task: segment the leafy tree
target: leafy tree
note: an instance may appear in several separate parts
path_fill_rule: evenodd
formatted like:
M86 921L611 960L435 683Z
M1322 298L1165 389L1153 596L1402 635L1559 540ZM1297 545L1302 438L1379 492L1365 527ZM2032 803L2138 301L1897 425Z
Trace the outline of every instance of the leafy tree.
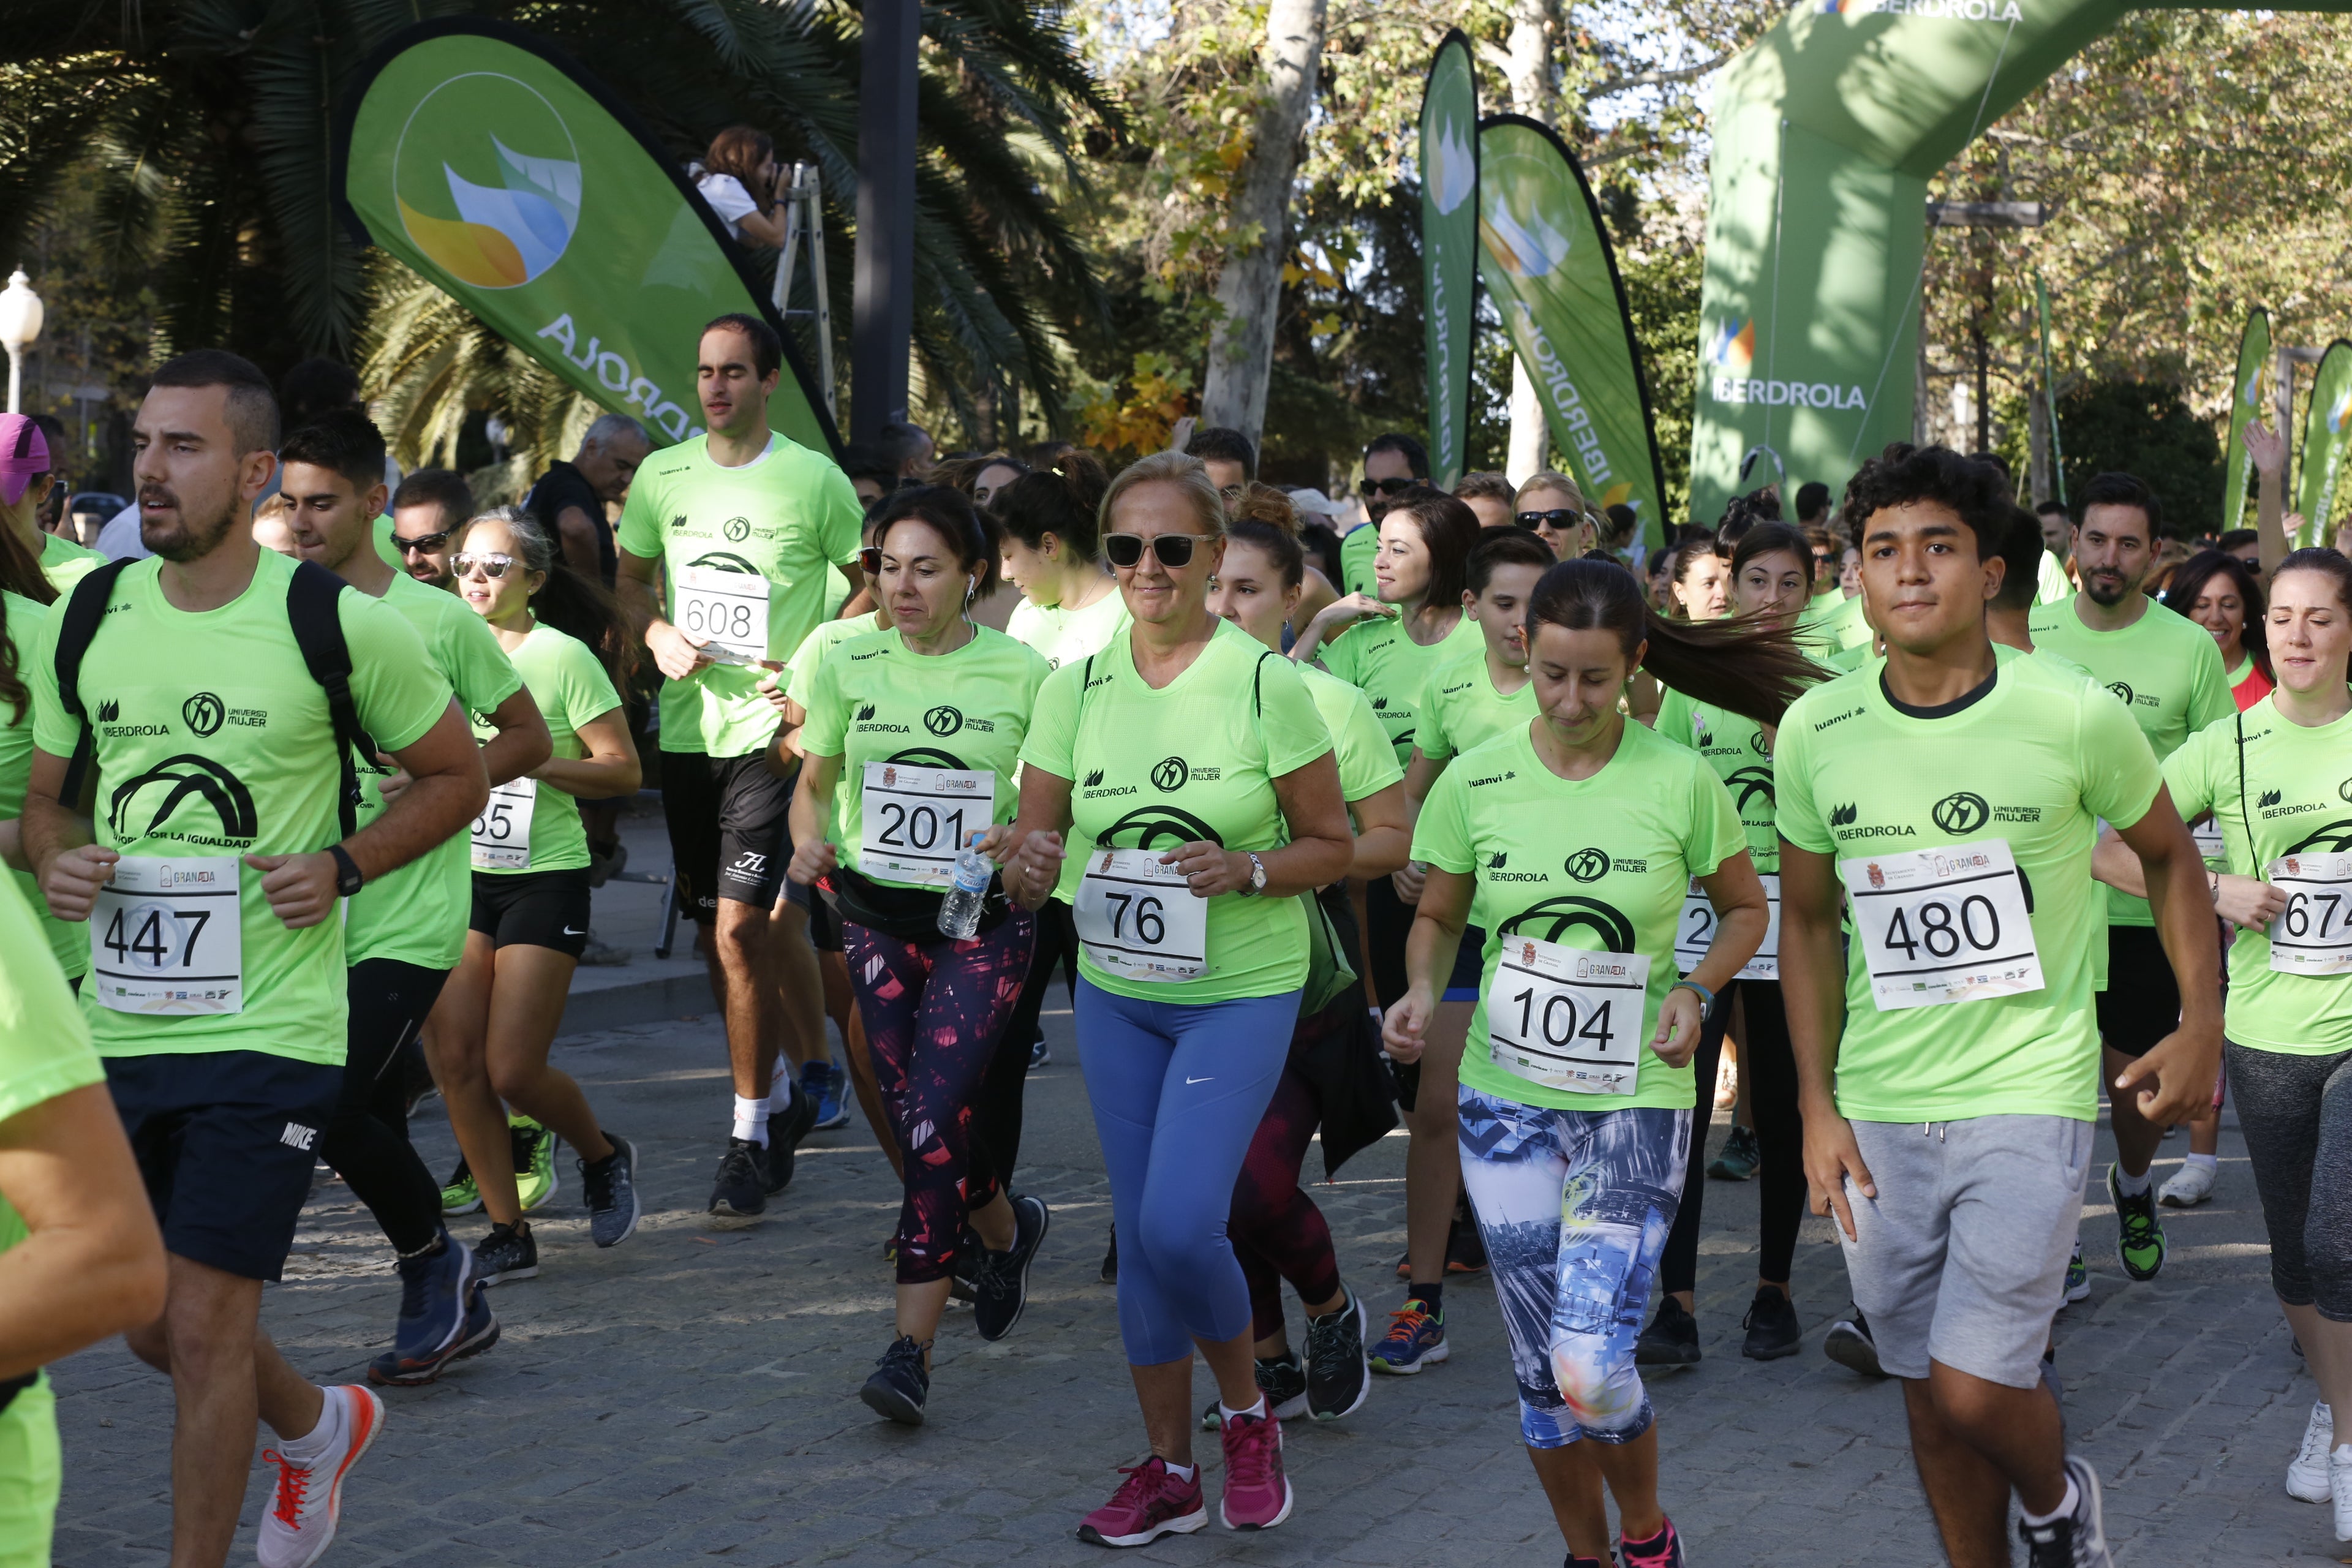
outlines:
M2192 412L2178 385L2165 383L2117 380L2085 382L2061 396L2058 406L2064 449L2064 471L2069 493L2077 497L2095 474L2114 470L2134 474L2151 486L2162 505L2164 532L2186 539L2208 529L2221 506L2224 473L2221 446L2211 424Z

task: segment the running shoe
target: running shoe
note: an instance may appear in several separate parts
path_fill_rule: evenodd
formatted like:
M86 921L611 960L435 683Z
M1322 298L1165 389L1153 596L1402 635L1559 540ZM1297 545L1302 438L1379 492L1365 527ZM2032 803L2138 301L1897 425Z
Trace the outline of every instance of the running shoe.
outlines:
M1396 1375L1416 1374L1426 1365L1445 1361L1450 1354L1440 1313L1432 1313L1419 1299L1409 1299L1403 1308L1391 1313L1391 1329L1367 1352L1371 1371Z
M1654 1535L1644 1541L1629 1540L1621 1535L1618 1542L1619 1559L1625 1568L1685 1568L1685 1558L1673 1522L1667 1518Z
M615 1247L631 1237L640 1219L640 1204L634 1185L635 1151L632 1142L606 1132L605 1136L614 1152L594 1165L583 1160L576 1160L589 1212L591 1238L599 1248Z
M2179 1208L2193 1207L2209 1200L2212 1194L2216 1177L2216 1166L2189 1160L2158 1189L2158 1201L2162 1205Z
M1395 1266L1395 1278L1401 1283L1410 1283L1412 1279L1409 1251L1400 1255Z
M847 1084L847 1073L844 1067L828 1059L812 1061L803 1066L798 1087L799 1094L810 1097L817 1107L813 1130L831 1130L846 1125L849 1118L844 1093Z
M1696 1318L1671 1295L1662 1295L1658 1310L1649 1327L1637 1338L1634 1357L1636 1366L1685 1366L1696 1364L1702 1358Z
M370 1383L380 1385L414 1386L433 1383L472 1339L498 1333L496 1320L484 1306L478 1321L472 1309L477 1297L471 1252L445 1232L437 1252L395 1262L404 1285L394 1348L374 1357L366 1373Z
M1330 1314L1307 1319L1305 1411L1316 1420L1337 1420L1355 1412L1368 1396L1370 1381L1365 1342L1369 1313L1362 1300L1343 1286L1344 1303ZM1275 1410L1277 1418L1287 1419L1297 1413L1278 1406Z
M780 1112L772 1112L768 1126L769 1141L763 1154L766 1196L775 1196L788 1187L794 1174L794 1160L797 1148L817 1123L820 1110L816 1096L796 1090L790 1107Z
M1114 1225L1108 1230L1107 1249L1100 1266L1099 1278L1103 1283L1116 1284L1118 1277L1116 1229Z
M463 1215L479 1211L483 1205L478 1184L465 1158L461 1156L447 1183L441 1188L441 1205L444 1215Z
M2076 1503L2072 1510L2039 1526L2019 1521L2019 1534L2028 1546L2028 1568L2113 1568L2113 1562L2104 1536L2103 1510L2098 1479L2092 1467L2080 1458L2069 1456L2064 1468L2076 1490ZM2352 1461L2347 1461L2346 1469L2352 1472ZM2352 1540L2352 1533L2338 1537Z
M1706 1166L1706 1175L1711 1179L1745 1183L1754 1177L1760 1163L1760 1146L1754 1130L1736 1123L1730 1130L1720 1153Z
M2066 1259L2066 1299L2070 1301L2084 1301L2091 1298L2091 1266L2083 1261L2083 1238L2079 1236L2074 1238L2074 1255Z
M1031 1071L1047 1065L1052 1061L1052 1052L1046 1042L1041 1037L1033 1042L1028 1067Z
M1024 1310L1030 1268L1050 1225L1050 1211L1042 1200L1027 1194L1013 1199L1016 1226L1013 1246L1003 1253L978 1250L981 1267L973 1278L975 1328L984 1341L1001 1341L1015 1327Z
M497 1223L473 1253L474 1277L484 1285L535 1277L539 1270L535 1237L526 1222L520 1229Z
M257 1548L261 1568L308 1568L325 1552L336 1534L342 1486L351 1469L381 1432L385 1410L380 1398L362 1384L326 1386L320 1422L335 1424L322 1451L305 1459L289 1458L280 1447L265 1450L263 1459L278 1470L271 1503L261 1518Z
M757 1222L763 1215L770 1187L766 1147L751 1141L730 1136L719 1165L708 1210L709 1222L715 1228L740 1228Z
M1308 1371L1296 1352L1286 1351L1280 1357L1255 1359L1254 1374L1258 1390L1278 1419L1289 1419L1307 1413L1308 1406ZM1223 1424L1223 1401L1213 1396L1203 1408L1201 1424L1202 1430L1219 1430Z
M1467 1276L1483 1272L1489 1267L1482 1237L1475 1222L1466 1212L1458 1212L1450 1226L1444 1269L1448 1276Z
M1795 1355L1801 1347L1802 1328L1790 1298L1780 1290L1759 1286L1742 1323L1746 1334L1741 1353L1748 1359L1766 1361Z
M2352 1541L2352 1449L2339 1447L2331 1449L2328 1462L2335 1535L2338 1541Z
M1273 1529L1289 1517L1294 1502L1293 1490L1284 1472L1281 1421L1268 1407L1261 1414L1238 1415L1223 1423L1220 1435L1225 1468L1219 1512L1227 1528L1238 1531Z
M550 1130L528 1117L509 1118L509 1131L519 1201L525 1213L535 1211L553 1198L561 1185L555 1162L557 1137Z
M1857 1306L1850 1317L1832 1323L1824 1338L1822 1349L1828 1358L1851 1370L1874 1379L1886 1376L1864 1313Z
M2145 1191L2136 1197L2123 1196L2118 1184L2119 1166L2111 1163L2107 1186L2116 1208L2119 1226L2118 1257L2128 1278L2142 1282L2153 1279L2160 1270L2166 1257L2166 1241L2157 1212L2153 1189Z
M2332 1411L2326 1402L2314 1403L2298 1453L2288 1468L2284 1488L2290 1496L2305 1502L2322 1503L2331 1500L2330 1455L2334 1446Z
M909 1335L899 1335L885 1351L861 1389L860 1399L878 1415L901 1425L922 1426L930 1374L924 1366L922 1347Z
M1138 1547L1171 1533L1189 1533L1204 1528L1208 1521L1197 1465L1191 1478L1180 1479L1171 1473L1164 1460L1155 1455L1138 1467L1120 1468L1126 1479L1109 1501L1085 1517L1077 1530L1079 1540L1108 1547Z

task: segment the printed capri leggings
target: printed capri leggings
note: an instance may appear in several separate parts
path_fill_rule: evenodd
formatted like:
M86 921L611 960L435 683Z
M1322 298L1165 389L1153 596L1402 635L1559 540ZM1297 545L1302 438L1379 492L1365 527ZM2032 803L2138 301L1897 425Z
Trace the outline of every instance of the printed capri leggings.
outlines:
M1808 1193L1802 1164L1802 1127L1798 1100L1798 1079L1778 982L1741 981L1719 995L1705 1021L1694 1066L1701 1091L1711 1096L1735 994L1743 998L1746 1036L1739 1060L1759 1147L1759 1279L1783 1284L1789 1282ZM1694 1290L1706 1182L1703 1175L1704 1134L1695 1131L1684 1177L1680 1205L1662 1258L1660 1289L1666 1293Z
M2226 1067L2269 1236L2274 1293L2287 1306L2312 1306L2329 1321L2352 1321L2352 1051L2314 1056L2260 1049L2227 1042Z
M1324 1113L1319 1092L1297 1064L1311 1056L1324 1039L1358 1026L1365 1008L1360 987L1350 984L1323 1011L1298 1018L1286 1060L1260 1123L1251 1140L1233 1196L1230 1237L1247 1283L1255 1338L1263 1341L1285 1330L1280 1282L1287 1279L1305 1304L1322 1304L1339 1293L1340 1277L1328 1223L1300 1184L1303 1165Z
M1299 992L1200 1004L1148 1001L1108 992L1082 977L1076 1000L1076 1021L1085 1078L1110 1183L1120 1251L1118 1298L1123 1344L1131 1365L1161 1365L1191 1355L1194 1339L1215 1343L1240 1336L1253 1322L1248 1287L1227 1235L1237 1176L1285 1065L1298 1010Z
M1518 1387L1523 1440L1531 1447L1554 1449L1587 1437L1612 1445L1634 1441L1654 1425L1654 1412L1633 1361L1635 1343L1677 1204L1691 1139L1692 1110L1649 1108L1589 1112L1531 1107L1481 1093L1465 1084L1458 1094L1463 1179L1479 1225L1506 1324Z
M999 926L967 942L943 938L911 942L845 921L842 934L880 1096L904 1159L905 1186L897 1239L897 1281L910 1285L949 1278L970 1206L983 1205L994 1194L967 1194L975 1097L1029 968L1034 934L1032 917L1017 910Z

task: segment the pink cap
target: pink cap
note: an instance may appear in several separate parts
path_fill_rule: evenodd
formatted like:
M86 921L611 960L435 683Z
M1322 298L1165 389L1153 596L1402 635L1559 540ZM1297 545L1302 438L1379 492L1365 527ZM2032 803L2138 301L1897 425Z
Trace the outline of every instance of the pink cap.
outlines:
M50 454L42 431L29 417L16 414L0 414L0 503L13 505L20 500L34 476L50 471Z

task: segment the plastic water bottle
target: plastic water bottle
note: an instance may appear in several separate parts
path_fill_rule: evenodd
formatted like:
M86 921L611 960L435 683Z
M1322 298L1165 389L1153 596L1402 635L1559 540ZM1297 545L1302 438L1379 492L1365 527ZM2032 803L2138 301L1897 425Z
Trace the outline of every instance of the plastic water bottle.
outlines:
M954 862L951 887L942 899L936 924L941 935L956 940L969 940L976 934L986 895L995 870L994 863L976 847L983 835L975 831Z

